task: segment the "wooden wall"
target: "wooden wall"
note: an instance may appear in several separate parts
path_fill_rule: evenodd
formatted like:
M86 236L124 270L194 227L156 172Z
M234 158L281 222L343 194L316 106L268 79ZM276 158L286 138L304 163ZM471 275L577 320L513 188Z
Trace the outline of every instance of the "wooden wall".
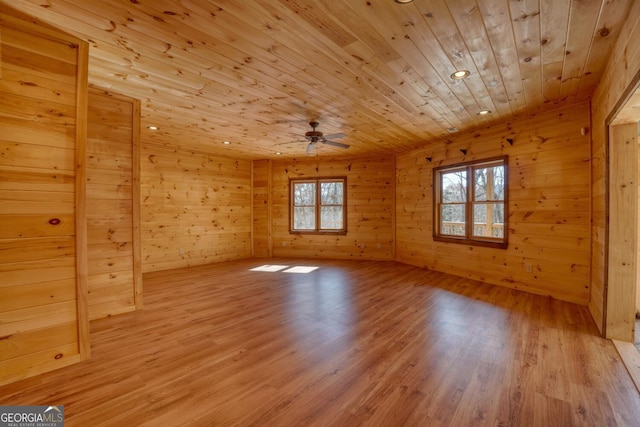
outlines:
M271 206L272 250L273 256L331 258L344 259L393 260L395 243L394 180L395 167L394 156L385 157L354 159L309 159L273 161L271 168ZM348 235L305 235L289 233L289 179L305 177L328 177L331 176L347 176L347 200ZM255 231L254 239L264 239L264 229ZM265 172L265 168L254 167L254 176ZM263 177L262 182L268 181Z
M142 307L142 281L140 237L139 146L140 124L140 101L90 86L89 93L87 155L88 160L87 183L88 263L89 319L93 320L134 310Z
M581 105L541 114L532 118L496 126L470 134L453 137L449 141L429 144L423 148L397 156L397 208L396 257L398 261L522 290L587 305L589 296L590 212L590 137L581 135L581 127L590 127L589 104ZM491 157L505 154L509 156L509 245L507 250L434 242L432 238L432 167ZM527 272L527 264L531 264L531 273ZM513 139L513 146L508 143L507 138ZM461 149L467 149L467 155L462 154Z
M256 257L268 257L272 256L272 239L271 216L271 197L272 161L268 160L257 160L252 162L252 255Z
M247 160L237 160L194 152L186 152L144 143L141 150L141 201L142 257L143 272L155 271L249 257L251 253L251 162Z
M29 18L16 18L17 14L0 4L0 385L78 362L89 355L86 297L86 227L84 209L87 82L87 44Z
M609 219L608 281L610 285L606 300L606 337L634 343L635 309L635 285L637 280L638 236L638 174L637 123L629 123L609 127L609 155Z
M635 89L640 67L640 2L633 2L626 21L619 35L600 83L593 97L592 106L592 195L592 212L593 220L591 232L592 247L591 268L591 296L589 308L602 333L605 329L605 319L606 291L608 270L606 253L608 249L606 232L608 219L607 204L607 190L608 185L607 166L607 119L618 107L629 93L628 89Z

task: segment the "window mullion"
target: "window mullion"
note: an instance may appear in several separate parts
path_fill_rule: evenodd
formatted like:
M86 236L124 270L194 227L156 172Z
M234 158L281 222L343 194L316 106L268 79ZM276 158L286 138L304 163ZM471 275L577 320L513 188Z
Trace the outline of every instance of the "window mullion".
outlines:
M465 238L470 239L473 234L473 212L474 186L474 178L473 176L474 170L472 166L468 166L467 169L466 183L467 187L467 199L465 205L465 220L466 224L465 231Z
M442 231L442 212L444 199L443 194L443 182L442 173L438 171L434 173L434 179L436 179L437 184L437 194L436 203L434 215L434 232L439 235ZM434 190L436 187L434 184Z
M315 231L319 231L322 229L320 221L321 217L320 213L321 207L320 205L321 201L321 182L320 180L316 180L316 201L315 206L316 222L316 226Z

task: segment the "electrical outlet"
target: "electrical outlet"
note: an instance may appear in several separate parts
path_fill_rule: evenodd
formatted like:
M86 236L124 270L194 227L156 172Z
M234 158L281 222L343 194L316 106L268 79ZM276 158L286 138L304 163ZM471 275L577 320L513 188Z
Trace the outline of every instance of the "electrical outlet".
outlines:
M179 253L180 255L184 255L185 251L184 252L184 248L179 248Z
M283 247L286 246L286 241L283 241L282 244Z
M376 249L380 249L381 247L381 243L377 243L376 247L378 248Z
M530 263L526 263L525 266L526 272L531 273L532 271L532 264Z

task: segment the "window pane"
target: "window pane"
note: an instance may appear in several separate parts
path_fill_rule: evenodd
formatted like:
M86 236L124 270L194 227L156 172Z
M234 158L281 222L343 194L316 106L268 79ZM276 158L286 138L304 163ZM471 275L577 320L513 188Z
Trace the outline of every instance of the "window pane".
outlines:
M465 206L460 204L450 205L443 204L441 207L441 228L440 233L446 235L450 235L465 236Z
M340 206L322 206L321 209L320 228L325 230L332 229L330 230L343 229L343 208Z
M476 201L497 200L504 200L504 166L500 166L481 168L475 169L474 178L474 187L475 199Z
M473 236L481 237L504 238L504 203L487 203L485 204L475 204L473 208L473 217L474 221Z
M293 230L315 230L315 207L294 207L294 219Z
M467 186L467 173L465 169L461 171L451 172L445 172L441 174L441 181L442 203L466 202Z
M343 182L320 182L321 198L321 204L339 205L343 204Z
M474 183L475 201L483 201L487 200L487 176L489 169L487 168L484 168L475 170Z
M294 206L315 206L315 183L294 183L293 192L294 190Z
M493 186L494 190L494 195L493 200L505 200L505 185L504 166L498 166L493 168L494 184Z

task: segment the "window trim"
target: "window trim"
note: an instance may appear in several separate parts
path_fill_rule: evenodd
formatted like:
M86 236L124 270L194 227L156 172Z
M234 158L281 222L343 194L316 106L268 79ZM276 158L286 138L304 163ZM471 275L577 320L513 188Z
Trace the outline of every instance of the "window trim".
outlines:
M508 163L508 155L500 156L443 166L434 167L432 173L433 177L433 240L439 242L443 242L470 245L504 249L508 248L508 219L509 215L508 210L508 203L509 183L508 176L509 172ZM504 169L504 211L503 238L495 238L478 236L474 237L472 234L473 230L473 211L475 186L469 183L469 177L473 177L473 170L479 166L502 160ZM465 222L466 236L458 236L440 235L441 193L440 176L442 171L451 171L456 170L467 170L467 197L465 203Z
M316 177L310 178L306 177L294 178L289 178L289 234L295 234L320 235L347 235L347 176L327 176L325 177ZM320 194L320 183L325 182L335 182L340 180L343 185L343 227L340 229L319 229L321 209L322 206L339 206L337 205L322 205ZM313 230L297 230L293 228L294 220L294 183L315 183L316 189L315 220L316 228Z

